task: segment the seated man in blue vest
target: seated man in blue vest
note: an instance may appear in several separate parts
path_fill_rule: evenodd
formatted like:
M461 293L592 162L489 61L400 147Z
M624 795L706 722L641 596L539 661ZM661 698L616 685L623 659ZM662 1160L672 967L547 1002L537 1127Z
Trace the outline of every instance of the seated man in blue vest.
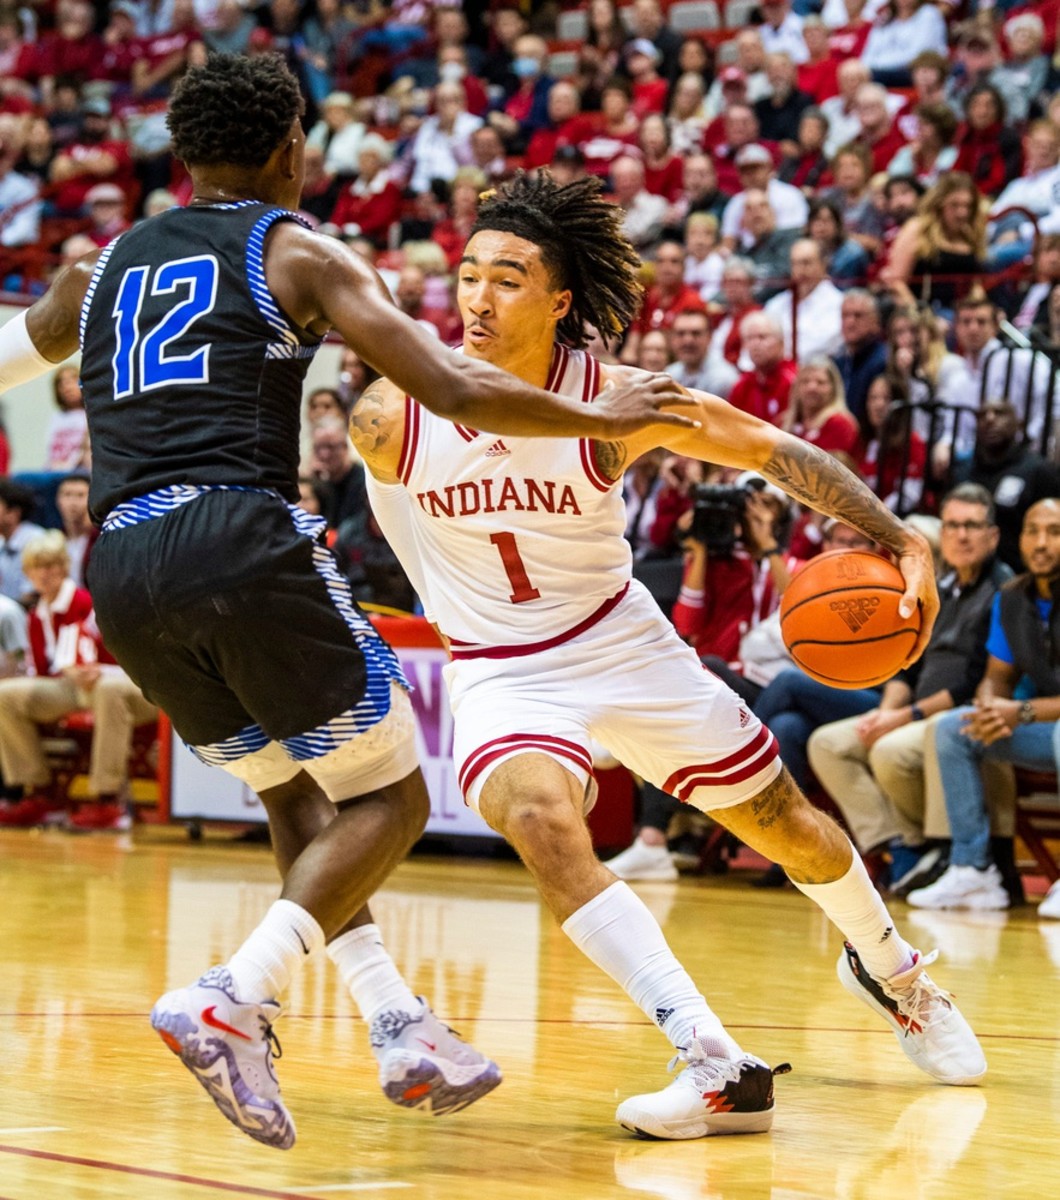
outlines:
M995 599L987 645L987 666L972 707L956 709L940 718L936 727L936 748L952 839L950 867L933 885L910 892L906 899L914 907L928 909L1000 909L1010 900L990 855L990 828L980 768L983 761L1000 761L1040 770L1052 770L1060 761L1060 607L1055 603L1060 582L1060 498L1041 499L1026 512L1019 544L1026 572L1002 587ZM1054 884L1039 908L1039 917L1060 918L1060 885Z

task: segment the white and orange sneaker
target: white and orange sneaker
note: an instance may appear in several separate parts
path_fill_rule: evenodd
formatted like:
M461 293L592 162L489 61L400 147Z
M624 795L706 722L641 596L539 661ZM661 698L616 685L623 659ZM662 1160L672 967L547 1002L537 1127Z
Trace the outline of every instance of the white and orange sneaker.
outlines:
M675 1140L693 1139L715 1135L765 1132L771 1128L775 1104L773 1077L791 1071L788 1063L772 1068L758 1058L748 1055L732 1060L709 1055L700 1039L694 1038L690 1047L680 1049L670 1063L671 1071L681 1062L687 1065L668 1086L660 1091L631 1097L620 1104L616 1112L616 1121L624 1128L642 1137Z
M419 1011L388 1010L375 1017L370 1028L370 1043L379 1064L380 1083L388 1099L402 1107L422 1110L438 1116L459 1111L494 1089L502 1080L500 1068L493 1061L481 1054L436 1017L422 998L418 998Z
M221 966L212 968L193 985L167 993L153 1007L150 1022L165 1043L197 1079L226 1118L251 1138L274 1148L289 1149L295 1142L295 1126L280 1096L280 1089L273 1067L273 1053L280 1058L281 1050L271 1026L282 1010L277 1002L247 1003L237 999L229 970Z

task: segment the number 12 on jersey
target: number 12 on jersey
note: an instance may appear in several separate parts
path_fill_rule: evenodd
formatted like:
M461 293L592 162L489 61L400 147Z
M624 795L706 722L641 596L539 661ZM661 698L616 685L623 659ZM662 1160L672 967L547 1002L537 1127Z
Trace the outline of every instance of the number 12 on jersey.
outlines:
M115 320L114 395L118 398L164 386L203 383L209 380L209 343L185 355L167 353L170 344L185 336L197 320L212 310L216 302L219 270L216 257L209 255L166 262L155 269L150 285L150 296L160 296L187 289L183 299L169 307L160 321L143 334L140 324L151 268L145 265L128 268L120 281L113 311Z
M490 534L490 540L498 549L502 563L512 589L510 600L514 605L538 598L541 592L531 584L517 546L515 535L510 532Z

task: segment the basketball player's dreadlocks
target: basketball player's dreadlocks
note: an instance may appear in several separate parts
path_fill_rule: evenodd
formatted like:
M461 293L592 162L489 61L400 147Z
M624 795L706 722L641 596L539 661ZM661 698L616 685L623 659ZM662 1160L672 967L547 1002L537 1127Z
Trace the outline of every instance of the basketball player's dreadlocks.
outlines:
M521 172L483 200L472 233L487 230L511 233L539 246L542 260L556 287L572 291L572 306L556 327L558 339L577 349L588 343L587 324L593 325L605 338L619 335L637 313L642 295L637 276L641 263L638 255L622 231L622 210L602 198L599 179L588 177L560 187L545 170L532 177Z

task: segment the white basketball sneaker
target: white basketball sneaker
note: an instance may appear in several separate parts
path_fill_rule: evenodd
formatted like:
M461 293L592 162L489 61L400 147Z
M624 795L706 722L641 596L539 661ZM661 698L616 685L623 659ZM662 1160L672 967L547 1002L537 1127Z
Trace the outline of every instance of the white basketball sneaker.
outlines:
M670 1063L670 1071L682 1062L687 1065L667 1087L658 1092L634 1096L622 1102L616 1112L616 1120L621 1126L642 1137L676 1140L694 1139L714 1135L765 1132L771 1128L774 1108L773 1076L791 1071L787 1063L773 1069L756 1057L746 1055L736 1060L708 1056L701 1039L696 1038L689 1047L680 1049Z
M1056 880L1051 886L1046 895L1041 902L1038 909L1038 918L1056 919L1060 920L1060 880Z
M451 1113L466 1107L498 1086L502 1078L500 1067L477 1051L437 1018L423 999L419 998L420 1010L411 1014L401 1010L389 1010L375 1017L370 1028L370 1042L379 1064L380 1081L387 1098L399 1106L426 1111L435 1116Z
M911 907L925 909L1003 910L1009 907L1010 899L997 866L993 864L983 870L970 866L951 865L933 884L907 892L906 901Z
M626 850L604 863L617 878L626 881L677 881L678 871L665 844L656 846L650 845L638 837Z
M274 1048L277 1058L282 1055L271 1024L280 1015L281 1007L277 1002L247 1003L238 1000L228 968L219 966L211 969L191 986L167 993L153 1006L150 1022L166 1044L202 1085L225 1117L251 1138L277 1149L289 1149L295 1142L295 1126L282 1101L272 1061Z
M975 1085L985 1075L987 1067L985 1057L974 1033L949 996L932 981L924 969L937 958L937 950L925 956L915 951L914 966L886 980L879 980L869 974L852 946L846 942L837 964L837 972L843 987L884 1018L891 1026L905 1054L915 1065L941 1083L958 1086Z

